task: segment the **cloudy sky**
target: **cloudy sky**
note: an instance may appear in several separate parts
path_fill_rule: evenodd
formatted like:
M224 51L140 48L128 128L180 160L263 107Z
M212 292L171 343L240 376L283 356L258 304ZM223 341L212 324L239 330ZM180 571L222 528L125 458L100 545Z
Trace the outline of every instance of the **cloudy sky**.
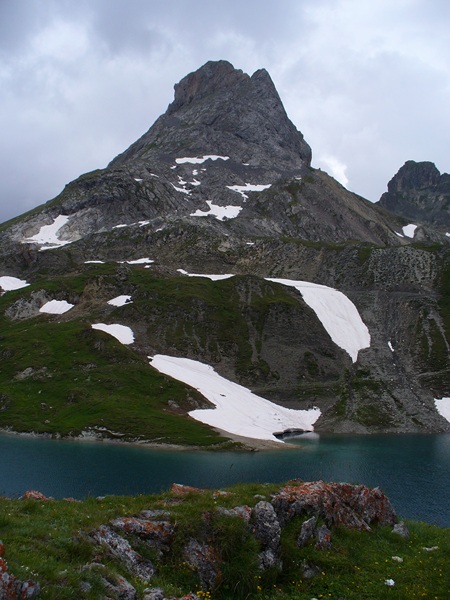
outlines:
M165 0L0 0L0 222L53 198L70 181L82 173L104 166L147 130L173 99L173 84L209 60L225 59L249 74L264 66L269 71L290 117L313 148L313 165L329 172L353 191L375 202L385 190L387 182L407 159L434 161L441 172L450 172L449 136L450 128L450 1L444 0Z

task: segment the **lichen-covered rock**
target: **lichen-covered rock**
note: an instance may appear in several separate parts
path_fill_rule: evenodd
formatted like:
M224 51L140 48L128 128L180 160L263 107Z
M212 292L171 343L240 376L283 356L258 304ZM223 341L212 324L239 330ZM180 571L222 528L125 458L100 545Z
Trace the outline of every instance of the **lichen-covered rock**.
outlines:
M95 542L107 548L110 554L122 562L132 574L144 581L150 581L154 574L155 570L154 566L149 560L145 559L132 548L128 541L113 531L110 527L103 525L91 535Z
M144 590L143 600L165 600L165 595L163 589L159 588L148 588Z
M237 517L243 520L244 522L249 523L251 517L252 511L250 507L246 505L238 506L233 508L229 509L222 507L218 507L217 510L218 514L225 516L233 517Z
M410 537L410 533L408 529L403 521L402 521L397 524L395 524L392 530L392 533L396 534L403 538L403 539L407 539Z
M297 546L301 547L305 546L308 541L314 536L316 530L317 518L314 516L309 519L305 521L302 525L300 533L297 539Z
M50 501L54 499L50 497L47 497L42 493L36 490L29 490L24 493L21 498L22 500L31 499L45 501Z
M281 524L285 524L296 515L313 515L323 518L328 527L340 525L361 530L370 530L370 524L393 525L397 519L395 512L389 500L379 488L372 489L362 485L353 485L345 483L326 483L321 481L289 485L281 489L271 500Z
M273 506L268 501L260 501L254 507L252 513L252 533L262 546L262 550L259 556L259 566L262 570L276 566L281 568L281 563L279 559L279 553L281 534L281 528Z
M0 600L31 600L37 598L40 593L40 585L36 582L30 580L23 582L9 572L8 566L6 562L3 558L0 558Z
M113 580L110 578L108 579L102 578L102 582L107 592L115 595L118 599L123 600L135 600L137 596L136 590L124 577L120 576Z
M260 501L253 507L252 516L253 527L252 531L254 536L261 542L263 548L278 551L281 534L281 527L275 511L273 505L266 501Z
M331 550L331 532L326 525L323 525L317 528L316 535L317 540L316 545L316 549L321 550Z
M187 564L198 572L200 578L202 589L211 590L215 589L222 579L220 555L216 548L208 544L201 543L194 539L190 539L184 550L184 556Z
M192 493L206 493L208 490L203 489L190 486L181 484L174 483L171 487L170 492L175 495L179 496L179 495L183 496Z
M114 528L120 529L127 533L131 533L136 535L143 539L154 541L160 546L166 546L169 544L174 532L174 525L168 521L157 521L133 517L120 517L111 522Z

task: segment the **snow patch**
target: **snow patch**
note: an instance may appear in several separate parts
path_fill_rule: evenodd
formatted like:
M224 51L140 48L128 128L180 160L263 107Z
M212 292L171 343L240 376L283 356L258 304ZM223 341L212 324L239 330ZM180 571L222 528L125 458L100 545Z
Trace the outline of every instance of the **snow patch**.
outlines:
M133 331L129 327L118 324L110 324L98 323L96 324L92 324L92 328L98 330L105 332L114 337L121 343L125 345L132 344L134 341L134 335Z
M190 359L160 355L149 357L152 366L159 371L197 389L202 395L215 405L215 409L199 409L188 412L190 416L213 427L217 427L230 433L250 438L282 442L273 435L289 429L311 430L321 413L320 409L298 410L284 408L254 394L248 389L222 377L210 366Z
M234 274L192 274L182 269L178 269L177 272L179 272L184 275L191 277L200 277L207 278L213 281L217 281L226 279L230 278L234 276Z
M117 261L121 264L125 264L123 263L130 264L150 264L154 262L155 261L149 258L141 258L139 259L124 261Z
M225 160L223 161L229 160L229 156L209 155L205 155L200 157L188 157L176 158L175 161L178 164L184 164L188 163L193 164L201 164L208 160Z
M127 228L125 227L131 226L131 223L130 225L126 224L119 224L114 226L113 225L112 229Z
M57 235L59 230L69 221L69 216L64 215L60 215L55 218L52 224L43 226L40 229L38 233L31 237L24 239L21 243L37 243L43 245L40 249L40 251L56 248L72 243L69 241L60 240Z
M247 184L243 185L226 186L227 188L240 194L241 194L244 200L248 199L248 195L245 192L255 191L258 192L262 191L271 187L271 184L264 185L262 184L255 184L245 183Z
M5 292L20 289L29 286L30 284L24 280L15 277L9 276L0 276L0 286Z
M63 314L67 312L74 307L74 304L69 303L66 301L51 300L43 305L38 311L42 313L53 314Z
M369 347L371 338L368 329L362 320L356 307L350 299L338 290L322 285L309 282L284 279L265 278L269 281L296 288L301 294L304 300L314 311L335 344L346 351L351 357L353 362L356 362L359 350Z
M448 237L450 237L450 232L446 232L445 236L446 235Z
M417 230L417 225L413 224L408 224L402 228L403 234L405 236L410 238L414 238L415 232L416 228Z
M391 341L388 341L388 345L389 349L393 352L395 351L392 345Z
M450 397L445 397L441 399L436 399L434 400L436 408L436 409L440 415L450 422Z
M84 264L105 264L104 261L98 260L89 260L84 262L86 263Z
M130 304L132 303L131 296L129 295L120 295L106 302L110 305L118 307L122 306L126 304Z
M191 190L188 190L183 187L178 187L171 183L171 184L175 190L181 193L183 193L187 195L189 195L191 194Z
M202 217L213 216L220 220L236 218L243 207L237 206L223 206L215 205L210 201L206 201L210 209L206 212L199 209L194 213L191 213L190 216L197 217Z
M133 179L137 182L141 182L144 180L141 178L135 178Z

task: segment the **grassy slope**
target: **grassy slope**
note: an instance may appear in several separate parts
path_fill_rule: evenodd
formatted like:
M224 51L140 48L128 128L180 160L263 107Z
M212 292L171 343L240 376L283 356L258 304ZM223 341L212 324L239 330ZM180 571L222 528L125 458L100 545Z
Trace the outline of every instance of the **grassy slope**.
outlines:
M256 567L259 548L253 538L246 536L243 522L238 519L213 514L218 505L229 507L244 504L254 506L258 500L254 496L259 493L268 498L278 486L265 484L242 484L228 489L234 493L214 500L211 493L189 495L181 504L170 506L172 521L176 523L176 538L171 552L162 563L158 563L157 572L150 586L162 586L168 596L199 590L198 575L188 569L182 555L183 542L193 536L202 539L205 512L212 512L213 544L220 549L224 579L218 589L211 594L213 599L259 598L265 600L285 600L306 598L385 599L447 598L449 580L446 562L450 548L450 531L421 523L408 522L411 538L406 541L391 533L391 528L379 527L368 533L341 529L333 531L333 547L331 551L317 551L311 544L302 549L297 548L295 541L301 526L302 518L296 518L283 530L282 543L283 572L259 573ZM84 565L94 560L103 562L109 572L125 575L141 593L146 585L135 580L117 563L89 544L82 534L119 516L138 514L142 509L161 508L161 501L171 496L167 493L161 496L107 497L100 501L91 498L81 503L51 502L0 499L0 539L4 542L10 572L24 580L31 578L38 581L43 589L42 598L63 599L89 597L96 598L101 595L101 585L95 572L81 570ZM311 580L301 580L299 566L303 560L318 566L321 572ZM83 595L79 589L80 580L89 581L93 587L89 595ZM143 546L139 549L146 557L155 560L151 550ZM383 581L393 578L395 587L387 587ZM404 563L393 562L392 556L402 556ZM440 549L427 553L422 548L435 546Z
M9 427L17 431L32 431L76 435L88 427L98 426L125 434L127 438L141 438L167 443L210 445L224 440L210 428L194 420L167 410L169 400L175 401L181 408L185 407L188 395L195 398L195 392L157 372L148 366L147 360L119 343L109 335L91 329L90 325L79 319L58 323L54 318L41 315L30 319L12 322L0 316L2 336L0 353L1 357L0 386L0 427ZM21 380L16 375L31 367L34 375ZM0 310L11 301L6 294L0 301ZM13 295L15 299L29 293L21 290Z
M77 436L83 429L96 426L125 434L127 438L143 438L163 443L210 445L225 440L208 427L181 414L191 409L188 397L200 400L195 391L157 372L149 366L146 358L123 345L106 333L92 330L90 323L97 321L145 324L147 339L155 341L164 335L166 346L185 354L192 346L193 336L214 355L235 353L237 370L248 374L253 367L245 317L240 313L235 283L224 282L216 283L206 279L181 277L167 278L156 277L141 268L130 268L125 282L116 280L118 266L97 265L75 276L63 276L49 280L42 277L31 286L6 294L0 298L1 361L0 378L0 427L10 427L14 430ZM12 321L4 315L5 310L19 299L29 300L33 291L44 290L51 296L70 300L89 295L84 311L62 317L43 315ZM270 283L266 285L274 290L271 295L255 298L256 308L263 319L272 303L298 304L290 296ZM113 309L106 306L106 299L122 293L123 288L134 289L133 304ZM16 376L31 368L32 374L21 380ZM193 311L200 312L202 321L196 324ZM106 298L91 298L97 293L106 294ZM179 410L170 410L169 403L178 405Z

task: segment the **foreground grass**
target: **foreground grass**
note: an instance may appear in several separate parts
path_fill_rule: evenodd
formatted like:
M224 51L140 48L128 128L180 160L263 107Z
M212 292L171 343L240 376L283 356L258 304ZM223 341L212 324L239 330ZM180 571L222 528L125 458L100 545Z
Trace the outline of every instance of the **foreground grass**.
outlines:
M228 488L233 494L215 499L211 493L190 495L180 504L170 505L171 519L176 524L176 537L170 553L157 567L157 573L150 586L162 586L167 595L181 596L189 591L198 591L200 596L221 600L239 598L270 600L281 600L321 598L370 599L448 599L449 587L448 558L450 551L449 530L421 523L407 522L411 535L409 541L392 534L390 527L377 527L370 533L341 529L333 531L333 548L329 551L318 551L311 545L299 550L295 542L303 520L296 518L283 530L282 539L283 570L260 573L257 568L258 545L252 536L245 536L245 524L238 519L219 516L215 510L218 505L229 507L241 504L256 505L255 493L269 498L277 485L248 484ZM146 586L133 578L118 564L88 542L86 533L118 516L138 514L142 509L161 508L170 501L170 493L157 496L89 498L80 503L0 499L0 538L5 545L6 557L11 573L24 580L32 578L42 585L42 599L101 598L102 588L98 573L82 569L89 562L102 562L110 573L121 573L135 585L139 598ZM191 537L201 538L205 523L205 513L211 513L208 532L213 532L213 543L219 548L223 565L223 580L219 587L208 596L200 590L199 577L186 566L182 553L183 543ZM319 567L319 574L308 580L301 579L300 565L304 560ZM155 560L154 551L143 545L138 549L145 557ZM89 593L83 594L79 588L80 581L88 581L92 586ZM394 579L394 587L385 586L386 579ZM402 557L403 563L395 562L393 556ZM437 550L429 552L423 549L436 546Z

